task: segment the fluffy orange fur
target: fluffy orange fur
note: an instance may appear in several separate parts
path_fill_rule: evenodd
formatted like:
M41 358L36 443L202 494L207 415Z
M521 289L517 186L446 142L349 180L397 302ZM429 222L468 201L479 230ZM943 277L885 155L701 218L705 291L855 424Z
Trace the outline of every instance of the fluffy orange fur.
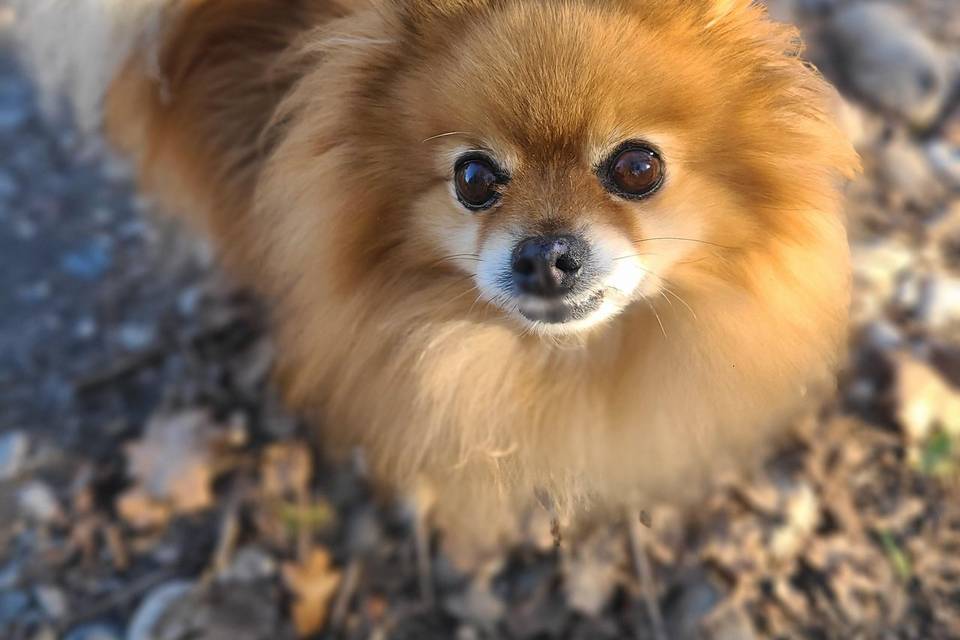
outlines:
M387 1L174 0L178 11L164 29L158 78L142 51L112 84L107 105L107 132L138 159L147 185L199 219L220 247L228 264L262 292L271 305L279 349L278 377L292 406L312 418L332 451L363 446L376 480L402 490L425 478L437 491L436 521L454 536L482 543L507 530L515 515L541 495L564 513L688 498L730 463L750 459L801 403L806 390L829 385L845 339L849 268L839 187L857 169L856 155L829 115L830 88L799 59L795 34L746 0L407 0ZM641 293L616 315L574 334L556 335L520 323L477 291L476 262L486 244L507 228L552 229L590 224L628 240L647 274ZM590 163L598 151L628 137L654 140L665 155L668 179L658 194L639 202L618 200L603 189ZM450 195L451 159L462 146L496 148L515 168L501 205L489 213L467 214Z

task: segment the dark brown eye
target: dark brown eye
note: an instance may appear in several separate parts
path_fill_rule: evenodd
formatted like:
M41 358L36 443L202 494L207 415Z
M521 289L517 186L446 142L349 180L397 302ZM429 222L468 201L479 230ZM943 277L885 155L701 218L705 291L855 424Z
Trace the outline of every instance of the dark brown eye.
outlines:
M656 151L646 146L632 144L616 152L608 163L604 180L608 189L621 196L634 199L645 197L651 194L658 189L662 182L664 174L664 167L662 159Z
M500 195L497 189L498 184L501 180L501 176L488 160L475 158L461 160L456 166L454 180L458 198L464 206L475 211L489 208L496 202Z

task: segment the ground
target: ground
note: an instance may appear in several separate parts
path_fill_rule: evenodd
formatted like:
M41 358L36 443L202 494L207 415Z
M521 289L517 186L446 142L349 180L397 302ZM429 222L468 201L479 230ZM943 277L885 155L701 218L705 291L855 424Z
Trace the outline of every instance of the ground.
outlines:
M796 422L787 441L752 477L724 480L693 517L664 506L652 507L642 523L596 529L585 540L556 548L547 528L475 575L459 575L432 549L432 605L418 581L416 543L410 508L375 501L364 483L362 459L338 468L327 464L304 426L282 412L268 381L272 353L259 303L224 277L201 245L152 214L152 203L136 192L126 166L61 120L46 118L8 46L16 17L0 3L0 430L0 637L17 639L280 638L308 635L329 638L952 638L960 637L960 189L960 6L953 0L918 0L892 6L869 1L781 0L770 6L777 18L798 22L809 45L808 56L841 90L843 122L864 158L865 173L849 190L849 227L856 269L851 355L835 398Z

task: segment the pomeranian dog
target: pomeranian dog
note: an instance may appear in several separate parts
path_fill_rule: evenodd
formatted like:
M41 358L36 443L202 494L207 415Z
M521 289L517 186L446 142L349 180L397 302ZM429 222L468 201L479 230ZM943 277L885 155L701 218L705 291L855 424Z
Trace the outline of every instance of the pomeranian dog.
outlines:
M269 301L278 349L277 377L291 407L312 419L332 452L363 448L372 476L383 486L406 490L425 480L435 493L434 518L447 535L482 546L506 531L517 514L541 501L560 514L594 513L695 496L726 466L756 457L812 390L830 384L845 338L850 276L840 190L859 162L831 115L832 88L799 58L795 31L768 20L762 7L745 0L19 0L18 26L30 68L47 89L67 93L82 124L98 127L134 160L146 188L208 233L229 267Z

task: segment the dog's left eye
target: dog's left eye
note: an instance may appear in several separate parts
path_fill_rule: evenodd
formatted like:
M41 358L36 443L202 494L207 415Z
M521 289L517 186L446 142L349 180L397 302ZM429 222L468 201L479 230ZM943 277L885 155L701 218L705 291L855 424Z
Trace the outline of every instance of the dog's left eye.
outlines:
M600 171L600 177L607 189L617 195L630 199L638 199L646 197L658 190L664 179L664 163L659 153L655 149L644 143L630 142L623 145L611 155Z
M483 158L465 158L458 162L455 168L454 181L458 199L466 208L473 210L483 210L489 208L495 204L499 197L498 185L501 181L500 174L490 161Z

